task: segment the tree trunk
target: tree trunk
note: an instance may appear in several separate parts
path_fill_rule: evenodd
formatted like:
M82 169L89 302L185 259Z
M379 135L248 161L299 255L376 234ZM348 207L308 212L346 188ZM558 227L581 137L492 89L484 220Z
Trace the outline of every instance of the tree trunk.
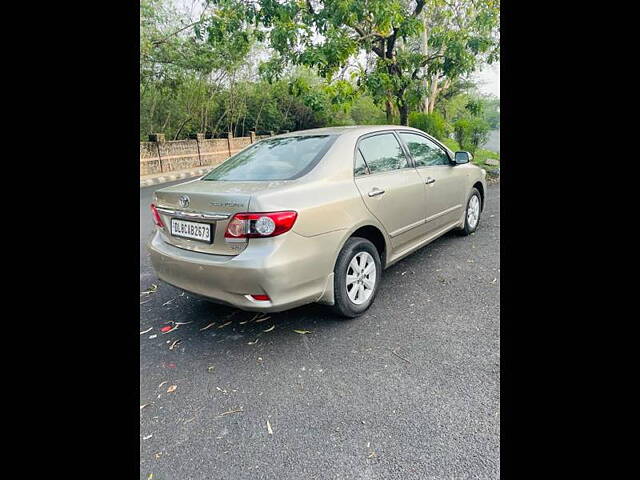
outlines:
M191 117L187 117L182 123L176 133L173 140L175 140L174 141L178 139L178 137L186 123L191 119Z
M422 45L422 54L428 57L428 28L426 15L424 15L423 20ZM425 93L428 89L428 81L427 77L428 67L425 65L423 68L423 78L422 80ZM423 113L429 113L429 105L430 107L429 95L427 94L423 100L422 109Z
M398 108L400 115L400 123L401 125L408 126L408 105L404 102L399 102L398 107Z
M268 96L265 96L262 101L255 120L254 126L254 130L258 135L258 128L261 112L266 101L267 97Z
M227 114L227 110L225 110L222 115L218 120L212 132L213 139L217 135L218 129L222 121L225 117Z
M286 122L288 117L289 112L293 102L293 98L292 100L291 98L288 104L287 109L285 113L284 119L282 123L283 126L286 126Z
M388 97L385 102L386 110L386 119L388 124L392 124L393 120L393 108L392 103L390 97Z
M434 75L431 80L431 85L429 97L430 101L429 102L427 113L433 113L437 97L438 91L438 87L439 83L438 80L437 75Z
M166 130L169 123L169 121L171 117L171 113L170 111L162 127L161 131L164 133Z
M150 132L154 132L155 122L154 118L156 105L157 95L156 97L155 92L154 90L152 99L153 97L152 105L150 111L149 117L150 121Z
M436 96L435 92L432 97L432 102L429 104L428 109L428 113L433 113L435 105Z
M429 108L429 113L433 112L439 93L440 93L448 89L451 84L451 79L447 78L441 85L436 80L435 84L435 88L432 88L431 98Z

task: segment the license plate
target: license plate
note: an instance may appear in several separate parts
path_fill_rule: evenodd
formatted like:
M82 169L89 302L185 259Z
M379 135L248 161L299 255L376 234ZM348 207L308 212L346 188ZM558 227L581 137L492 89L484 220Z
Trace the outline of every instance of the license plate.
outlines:
M191 239L211 243L212 239L211 224L194 222L175 219L171 219L171 233L173 236Z

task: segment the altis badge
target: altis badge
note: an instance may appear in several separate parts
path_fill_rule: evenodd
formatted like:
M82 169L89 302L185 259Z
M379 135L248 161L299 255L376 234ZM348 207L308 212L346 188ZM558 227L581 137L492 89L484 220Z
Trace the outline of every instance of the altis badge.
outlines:
M219 207L243 207L243 203L231 202L210 202L211 207L212 206Z

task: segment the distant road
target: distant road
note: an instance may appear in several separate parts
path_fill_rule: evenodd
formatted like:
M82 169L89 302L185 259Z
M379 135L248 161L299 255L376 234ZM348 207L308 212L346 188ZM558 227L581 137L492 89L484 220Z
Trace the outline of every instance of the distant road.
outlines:
M496 130L492 130L489 137L488 141L483 145L483 148L494 151L500 153L500 130L498 129Z

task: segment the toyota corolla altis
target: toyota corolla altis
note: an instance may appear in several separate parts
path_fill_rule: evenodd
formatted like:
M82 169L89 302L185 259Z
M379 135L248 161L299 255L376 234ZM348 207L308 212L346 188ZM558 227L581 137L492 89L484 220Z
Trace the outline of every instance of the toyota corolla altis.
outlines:
M275 312L314 302L330 305L342 316L355 317L365 312L374 300L386 268L454 228L465 236L476 230L486 198L485 171L470 163L471 155L467 152L454 152L420 130L398 126L361 126L313 129L271 137L253 144L230 158L199 179L158 190L151 208L156 228L147 245L152 264L160 280L191 293L245 310Z

